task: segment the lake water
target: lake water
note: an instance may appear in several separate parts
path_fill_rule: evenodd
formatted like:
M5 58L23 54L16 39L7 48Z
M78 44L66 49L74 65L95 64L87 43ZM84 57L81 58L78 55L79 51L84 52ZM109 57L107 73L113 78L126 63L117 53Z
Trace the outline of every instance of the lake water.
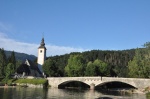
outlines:
M16 87L12 88L14 87L10 88L0 88L0 99L97 99L101 97L111 97L113 99L147 99L146 96L147 95L141 94L124 94L122 93L123 94L116 92L111 92L103 93L99 91L89 90L84 90L62 89L56 89L48 88L50 89L36 88L28 88Z

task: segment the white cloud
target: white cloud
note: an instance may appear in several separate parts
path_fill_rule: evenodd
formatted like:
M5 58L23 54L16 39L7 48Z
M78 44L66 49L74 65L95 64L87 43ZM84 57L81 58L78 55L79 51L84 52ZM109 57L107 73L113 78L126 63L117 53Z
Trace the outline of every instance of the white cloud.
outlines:
M5 34L1 32L0 33L0 48L4 48L6 50L18 52L30 54L37 56L37 50L39 46L39 44L31 44L23 42L16 41L16 40L8 38L9 37ZM47 52L47 56L61 55L72 52L80 52L85 51L85 49L79 48L68 47L62 46L51 45L49 44L47 45L46 43Z
M70 47L58 46L52 45L48 45L46 46L48 55L60 55L72 52L81 52L86 51L84 49L80 48L74 48Z

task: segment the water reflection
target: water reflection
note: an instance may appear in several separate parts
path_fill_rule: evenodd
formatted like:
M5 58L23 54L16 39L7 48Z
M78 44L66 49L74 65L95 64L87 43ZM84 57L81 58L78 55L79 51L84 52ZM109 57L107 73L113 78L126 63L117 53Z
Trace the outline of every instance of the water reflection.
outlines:
M49 98L58 99L64 99L62 98L69 99L95 99L95 97L98 97L102 94L97 92L96 92L92 90L85 90L71 89L49 89L48 92L48 98L51 99Z
M146 95L142 94L134 94L129 95L127 94L121 95L117 94L119 95L114 95L110 92L109 94L109 92L105 93L102 94L100 91L88 90L66 89L54 89L48 88L50 89L34 88L27 88L16 87L12 88L0 88L0 99L100 99L100 97L110 97L114 99L146 99Z

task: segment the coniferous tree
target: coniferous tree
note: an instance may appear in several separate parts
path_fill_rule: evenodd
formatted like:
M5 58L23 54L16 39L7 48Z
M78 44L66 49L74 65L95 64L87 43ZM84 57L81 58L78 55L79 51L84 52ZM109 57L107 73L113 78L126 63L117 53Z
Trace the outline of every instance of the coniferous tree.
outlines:
M14 66L14 67L16 71L16 62L15 53L16 52L12 51L11 55L8 60L10 64L11 62Z
M9 79L12 73L13 74L15 71L15 67L13 63L8 63L7 67L6 68L6 74L5 78Z
M4 49L0 49L0 75L1 77L5 75L6 69L7 61Z
M53 77L57 75L56 72L57 74L57 68L54 63L54 61L50 59L49 59L45 61L42 67L44 73L48 75L48 76L52 76Z

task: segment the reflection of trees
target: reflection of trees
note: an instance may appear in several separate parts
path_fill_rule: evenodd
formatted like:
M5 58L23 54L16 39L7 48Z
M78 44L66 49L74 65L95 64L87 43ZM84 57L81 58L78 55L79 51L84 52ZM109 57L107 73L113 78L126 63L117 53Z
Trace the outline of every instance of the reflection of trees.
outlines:
M0 95L1 93L0 99L37 99L35 98L42 99L46 99L47 95L47 90L40 88L27 88L16 87L12 88L8 88L0 89Z
M146 94L146 98L149 99L150 99L150 92Z
M48 97L47 95L48 99L51 98L56 97L54 98L61 99L94 99L101 95L102 95L102 94L96 91L92 90L86 90L72 89L57 89L53 88L55 89L48 89L48 95L47 93Z
M26 97L33 99L37 98L41 99L46 96L43 96L46 94L43 94L43 89L41 88L19 88L20 92L18 91L17 90L19 96L19 92L21 96L20 95L21 99L24 99L25 97L28 98Z
M7 91L8 93L8 88L4 88L2 92L0 92L2 96L0 97L4 99L9 99L8 96Z
M50 89L36 88L25 88L19 87L15 87L13 88L0 88L0 99L53 99L51 98L58 99L93 99L98 98L103 96L107 96L114 97L115 99L119 97L117 96L109 95L111 94L109 93L106 94L110 94L108 95L104 95L100 92L93 90L73 90L65 89L61 89L53 88L55 89L49 88ZM132 99L146 99L147 96L147 98L148 99L149 99L149 95L150 93L146 95L142 94L144 95L138 94L132 94L132 96L128 96L129 98L132 97ZM126 96L118 96L120 97L128 97Z

